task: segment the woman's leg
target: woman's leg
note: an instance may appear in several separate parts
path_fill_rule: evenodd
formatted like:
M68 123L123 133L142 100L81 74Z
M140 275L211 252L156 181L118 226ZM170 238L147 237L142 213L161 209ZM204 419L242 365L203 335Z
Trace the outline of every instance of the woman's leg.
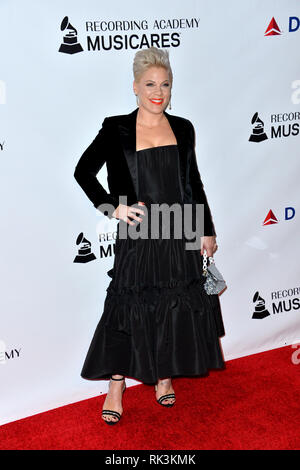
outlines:
M159 379L157 384L156 399L158 400L161 396L166 394L175 393L172 385L171 378L162 378L164 379ZM163 404L171 404L175 402L175 398L170 398L163 400Z
M108 393L104 402L102 410L112 410L122 414L123 410L122 403L122 395L124 384L124 380L110 380ZM110 415L106 415L101 417L107 421L118 421L117 417ZM117 375L112 375L112 378L117 379L122 379L124 376L116 374Z

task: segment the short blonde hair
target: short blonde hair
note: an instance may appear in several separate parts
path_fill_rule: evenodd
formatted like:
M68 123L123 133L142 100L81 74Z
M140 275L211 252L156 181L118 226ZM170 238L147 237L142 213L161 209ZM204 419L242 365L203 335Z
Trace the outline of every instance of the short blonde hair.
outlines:
M173 76L171 67L169 59L169 54L168 50L159 49L155 47L150 47L150 48L139 50L141 51L136 52L133 63L133 73L135 81L137 82L141 79L142 74L152 66L156 66L165 68L168 72L171 83L172 84L173 80Z

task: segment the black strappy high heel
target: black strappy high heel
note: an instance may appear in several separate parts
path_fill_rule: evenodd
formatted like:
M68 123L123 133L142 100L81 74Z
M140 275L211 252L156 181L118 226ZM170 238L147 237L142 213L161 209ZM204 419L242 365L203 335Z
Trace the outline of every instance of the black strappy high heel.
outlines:
M117 420L109 421L108 421L104 419L102 420L109 425L113 425L118 423L120 420L122 415L118 412L113 410L104 409L103 411L102 409L102 416L110 415L111 416L119 418ZM125 390L126 386L125 377L118 379L111 377L110 376L110 380L119 381L124 380L124 384L122 392L122 394Z
M160 398L156 400L159 404L166 407L170 407L174 406L175 402L176 402L176 397L174 393L169 393L171 394L166 394L161 396ZM173 403L170 403L164 404L163 401L170 398L174 398L175 400ZM157 391L158 387L159 386L155 385L155 391Z

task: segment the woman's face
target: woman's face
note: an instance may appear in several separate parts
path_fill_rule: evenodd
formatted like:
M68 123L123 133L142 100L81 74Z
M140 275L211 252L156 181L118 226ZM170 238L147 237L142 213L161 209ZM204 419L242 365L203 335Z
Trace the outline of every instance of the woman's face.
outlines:
M164 67L152 66L143 73L138 82L134 80L133 85L134 93L138 95L139 101L139 107L143 107L149 112L157 114L162 112L168 105L171 95L171 83L168 71Z

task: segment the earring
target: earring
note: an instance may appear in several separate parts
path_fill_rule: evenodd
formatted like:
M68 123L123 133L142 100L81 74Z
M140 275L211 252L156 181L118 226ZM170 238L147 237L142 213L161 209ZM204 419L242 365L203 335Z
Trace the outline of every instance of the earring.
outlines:
M136 95L136 103L138 107L139 105L139 99L137 93Z
M171 100L170 98L169 105L170 106L168 106L170 110L172 109L171 106Z

